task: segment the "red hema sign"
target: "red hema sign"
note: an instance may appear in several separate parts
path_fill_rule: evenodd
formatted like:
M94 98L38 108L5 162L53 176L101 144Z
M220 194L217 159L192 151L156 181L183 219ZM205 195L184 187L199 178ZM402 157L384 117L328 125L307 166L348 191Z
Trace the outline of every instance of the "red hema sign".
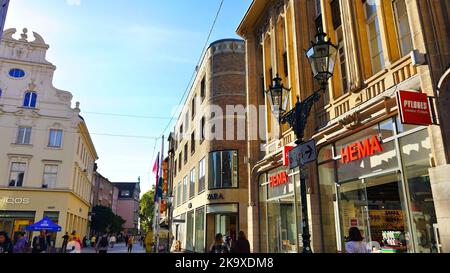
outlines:
M426 94L422 93L407 91L398 91L398 101L402 123L405 124L419 125L423 125L427 126L432 124L431 112L428 97Z

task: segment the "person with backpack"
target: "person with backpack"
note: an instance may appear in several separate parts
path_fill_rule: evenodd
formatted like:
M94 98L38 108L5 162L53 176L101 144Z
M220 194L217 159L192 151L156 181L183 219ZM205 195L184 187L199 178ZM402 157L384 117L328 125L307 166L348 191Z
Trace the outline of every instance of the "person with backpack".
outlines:
M41 230L39 236L35 236L33 239L32 246L33 246L32 253L46 253L49 246L48 247L48 242L45 230Z
M223 239L223 235L220 233L219 233L215 236L215 240L214 242L211 246L210 249L210 253L229 253L229 249L228 248L225 244Z
M107 236L105 235L101 236L98 238L98 242L97 244L96 251L101 254L106 254L108 250L109 246L109 241Z

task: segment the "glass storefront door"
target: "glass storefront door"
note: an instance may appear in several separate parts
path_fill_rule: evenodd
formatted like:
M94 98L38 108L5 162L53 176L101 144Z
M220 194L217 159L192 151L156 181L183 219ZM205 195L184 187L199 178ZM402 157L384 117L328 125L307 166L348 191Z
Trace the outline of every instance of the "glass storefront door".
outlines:
M401 177L398 172L387 174L354 181L343 184L339 187L340 201L339 205L341 218L342 234L343 238L347 237L350 227L356 227L360 229L365 241L368 245L368 251L385 252L407 252L409 249L409 236L406 211L405 202L401 199L403 195L401 185Z
M267 202L267 207L268 223L270 223L268 227L269 253L297 253L297 233L294 203L294 196Z

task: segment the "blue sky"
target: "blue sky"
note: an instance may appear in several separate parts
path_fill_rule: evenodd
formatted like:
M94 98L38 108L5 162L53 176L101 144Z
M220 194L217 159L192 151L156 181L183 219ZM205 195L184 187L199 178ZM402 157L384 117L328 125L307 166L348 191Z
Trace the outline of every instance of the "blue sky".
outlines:
M80 100L82 113L86 120L100 158L98 162L100 172L112 181L136 181L140 175L142 192L146 192L155 181L151 172L155 143L154 139L101 136L96 134L107 134L145 136L159 136L170 120L121 117L86 113L93 112L146 116L171 117L174 109L185 89L197 62L219 4L221 0L133 0L129 1L105 0L11 0L5 28L27 28L40 34L50 46L47 59L57 66L54 81L55 87L72 92L74 96L73 103ZM210 41L225 38L237 38L235 31L252 0L225 0L223 8Z

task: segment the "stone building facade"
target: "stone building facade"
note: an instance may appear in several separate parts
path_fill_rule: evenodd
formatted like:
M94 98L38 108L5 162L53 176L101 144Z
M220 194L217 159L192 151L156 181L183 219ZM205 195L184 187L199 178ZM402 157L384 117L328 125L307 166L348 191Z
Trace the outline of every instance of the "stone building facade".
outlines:
M245 140L245 113L226 111L228 106L241 106L245 108L246 103L245 80L245 52L243 40L226 39L213 42L206 52L198 69L196 77L185 102L171 138L171 150L173 161L171 165L172 192L174 197L173 208L173 222L172 231L176 239L182 243L182 248L194 252L206 252L217 232L235 239L239 230L247 231L247 207L248 199L246 162L247 150L247 144ZM242 138L238 139L239 132Z
M449 171L448 121L446 111L448 104L448 85L444 82L438 91L438 84L449 65L449 34L448 18L449 4L445 1L400 0L392 1L376 0L372 1L312 0L261 1L254 1L238 29L238 34L246 39L247 59L247 94L249 104L267 104L267 115L261 115L256 118L266 120L268 135L281 128L278 132L262 141L249 141L249 186L250 190L249 225L254 248L263 252L296 252L301 250L299 203L297 191L298 185L297 174L282 167L283 150L292 145L294 138L292 131L272 119L267 101L263 94L273 77L278 73L286 86L292 88L290 108L296 95L304 100L315 89L309 64L304 54L319 27L323 29L339 48L334 76L320 102L316 104L308 124L306 137L317 140L319 157L317 163L309 166L308 198L313 251L318 252L345 252L345 238L350 227L358 227L368 242L383 252L424 252L449 251L448 213L450 209L448 191ZM429 107L434 106L437 123L425 126L407 124L401 121L397 96L400 90L431 96ZM286 171L291 179L281 196L271 196L270 177ZM364 153L358 158L356 147L380 142L381 152L377 154ZM275 221L281 224L264 226L264 219L269 223ZM281 213L288 208L294 211L288 215ZM352 150L350 160L346 159L348 149ZM281 235L281 240L271 239L277 234ZM259 149L260 143L264 148L262 156ZM248 128L254 128L255 123L249 123Z

